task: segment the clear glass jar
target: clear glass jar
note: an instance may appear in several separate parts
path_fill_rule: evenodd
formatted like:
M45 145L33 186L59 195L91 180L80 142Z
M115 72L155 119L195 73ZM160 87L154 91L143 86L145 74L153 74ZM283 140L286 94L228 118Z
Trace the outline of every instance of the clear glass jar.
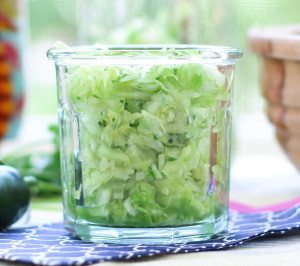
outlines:
M187 46L149 47L127 46L125 47L84 47L60 49L56 48L48 50L48 56L55 61L57 73L59 123L60 127L62 176L65 226L75 234L85 240L96 242L121 243L142 243L151 244L191 242L206 239L227 229L227 223L231 111L231 104L234 66L241 54L239 50L224 47L204 46Z

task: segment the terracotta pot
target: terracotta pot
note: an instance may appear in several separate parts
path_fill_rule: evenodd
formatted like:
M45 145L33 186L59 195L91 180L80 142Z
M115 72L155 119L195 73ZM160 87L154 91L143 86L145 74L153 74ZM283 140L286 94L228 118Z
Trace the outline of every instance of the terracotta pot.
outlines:
M294 26L276 27L252 30L249 35L249 41L250 49L261 57L262 61L261 84L262 93L267 102L267 106L266 110L269 118L276 128L276 135L279 142L286 152L289 157L296 166L300 169L300 25L292 25Z

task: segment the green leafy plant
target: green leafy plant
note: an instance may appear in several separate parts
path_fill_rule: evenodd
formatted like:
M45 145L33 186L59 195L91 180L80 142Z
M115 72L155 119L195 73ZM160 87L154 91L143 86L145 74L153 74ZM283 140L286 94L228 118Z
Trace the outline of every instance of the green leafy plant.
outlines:
M17 151L11 152L2 159L4 163L17 169L24 178L25 182L29 185L32 195L41 197L44 196L48 196L59 195L61 192L60 169L60 157L59 134L57 125L50 125L49 130L52 134L51 147L45 151L44 146L50 143L45 142L39 143L33 143L25 147L20 147Z

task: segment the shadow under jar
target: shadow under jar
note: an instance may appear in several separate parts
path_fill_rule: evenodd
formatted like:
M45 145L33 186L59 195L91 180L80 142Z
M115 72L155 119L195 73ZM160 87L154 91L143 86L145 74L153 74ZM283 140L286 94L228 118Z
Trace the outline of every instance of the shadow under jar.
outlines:
M57 74L59 123L60 129L63 196L65 227L82 239L94 242L152 244L192 242L207 239L227 229L228 213L229 156L230 146L231 104L234 66L241 54L239 50L224 47L206 46L181 46L161 47L128 46L124 47L101 47L53 48L48 51L48 57L55 60Z

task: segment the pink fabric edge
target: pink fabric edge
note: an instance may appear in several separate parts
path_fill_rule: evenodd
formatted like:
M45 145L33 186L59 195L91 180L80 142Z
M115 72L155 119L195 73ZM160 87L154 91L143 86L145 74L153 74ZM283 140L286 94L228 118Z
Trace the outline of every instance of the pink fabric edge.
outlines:
M300 203L300 197L297 197L297 198L284 202L281 203L268 205L259 207L255 207L245 204L235 201L230 201L229 205L230 209L241 212L246 213L262 212L269 211L281 211L290 208L299 203Z

